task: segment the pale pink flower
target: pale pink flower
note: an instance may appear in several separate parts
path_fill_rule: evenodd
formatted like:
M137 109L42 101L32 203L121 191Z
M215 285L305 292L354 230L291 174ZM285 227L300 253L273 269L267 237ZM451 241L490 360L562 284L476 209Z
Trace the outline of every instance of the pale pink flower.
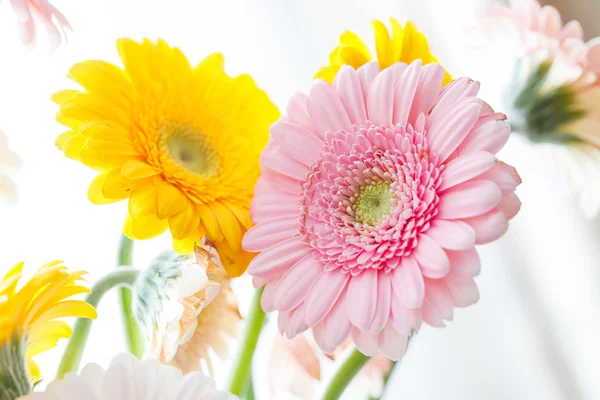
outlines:
M519 210L520 202L514 192L521 179L513 168L499 161L493 156L507 141L510 131L504 116L476 97L480 84L467 78L458 79L442 88L444 69L435 63L424 66L418 60L409 65L398 63L381 72L376 62L369 63L356 70L348 66L341 69L331 86L322 80L315 81L308 95L298 94L291 99L285 115L271 127L271 139L261 157L262 172L251 207L251 215L256 225L244 236L243 245L247 251L259 252L248 268L256 287L266 286L261 301L265 311L279 310L279 329L290 338L310 328L322 350L330 354L350 336L361 352L374 357L379 351L395 361L403 355L408 337L424 321L435 326L444 326L444 320L452 320L453 308L474 304L480 298L473 278L479 273L479 259L473 245L494 241L506 231L509 221Z
M4 132L0 129L0 197L11 203L16 202L17 196L17 191L15 183L11 178L9 172L10 171L20 168L22 163L20 158L8 148L8 140Z
M341 355L344 349L350 342L348 341L343 345L332 355L327 355L320 351L310 336L303 333L290 340L282 336L277 336L274 341L269 361L269 382L272 396L274 400L286 400L297 399L310 400L316 398L317 388L321 380L321 374L322 364L330 363ZM393 363L381 354L369 360L353 380L345 392L349 399L363 400L369 398L379 398L382 394L386 375L390 373Z
M548 142L543 148L542 155L549 154L551 161L564 176L570 190L577 194L581 208L588 217L594 217L600 209L600 184L597 179L598 161L600 157L600 37L584 43L584 33L579 21L571 21L564 25L560 14L556 8L548 5L542 7L536 0L511 0L509 7L499 6L489 7L482 13L481 22L483 36L491 45L487 47L496 52L499 47L516 49L516 61L521 68L516 84L525 86L525 82L543 62L549 64L549 71L538 93L538 98L550 94L557 89L566 90L573 100L563 104L557 101L547 107L567 107L582 112L575 117L562 119L554 130L571 136L579 140L555 141L552 136L555 132L547 132ZM544 132L536 134L543 140ZM526 131L528 127L519 127ZM551 115L557 113L547 112Z
M50 50L53 51L60 45L63 39L66 40L68 30L73 30L65 16L47 0L9 0L18 19L18 31L21 42L28 48L34 48L38 34L38 29L42 26L46 31L50 44Z

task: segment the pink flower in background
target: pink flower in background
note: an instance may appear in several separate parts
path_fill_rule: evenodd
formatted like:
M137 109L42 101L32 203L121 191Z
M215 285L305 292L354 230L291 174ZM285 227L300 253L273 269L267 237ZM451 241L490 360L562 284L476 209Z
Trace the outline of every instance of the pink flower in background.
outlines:
M269 362L269 374L271 394L274 400L284 400L299 399L310 400L316 398L317 388L321 379L321 365L339 357L349 342L345 342L334 355L326 355L319 350L311 339L309 335L299 335L291 340L278 335L274 340ZM360 400L371 398L379 398L382 394L385 376L390 373L393 363L381 354L369 360L366 364L352 381L346 392L350 394L348 398Z
M600 171L600 72L600 38L595 38L585 43L583 29L578 21L570 21L564 25L559 11L551 6L541 6L536 0L510 0L510 7L496 6L487 8L481 15L481 35L487 42L487 48L494 52L504 52L499 49L516 49L514 64L519 66L513 85L526 91L532 91L527 81L538 74L540 65L547 65L548 71L541 76L539 88L528 96L531 101L519 104L510 116L518 121L516 126L521 133L545 143L541 148L543 156L548 156L558 175L563 176L569 189L578 196L580 206L587 217L595 217L600 209L600 182L597 178ZM547 116L555 116L552 123ZM528 123L518 124L519 119ZM557 133L563 136L556 138Z
M473 278L479 273L479 259L473 245L494 241L506 231L509 221L519 210L520 202L514 192L521 179L513 168L497 160L494 154L501 149L509 137L510 129L503 116L476 97L480 84L464 77L442 87L444 69L435 63L422 67L419 59L410 65L398 63L381 72L376 62L366 64L357 70L343 66L331 86L322 80L315 81L308 95L298 94L291 99L285 115L271 127L271 139L261 157L262 175L256 188L251 214L256 225L243 238L245 250L261 253L250 263L248 271L254 278L255 287L266 286L261 300L265 311L279 310L279 330L291 339L311 327L318 346L327 353L332 353L350 336L361 352L372 357L380 351L394 361L403 355L409 337L422 321L435 326L444 326L444 320L452 320L453 308L471 305L480 298Z
M34 48L38 34L37 30L42 26L46 31L49 39L51 52L55 50L67 36L67 30L72 30L68 21L62 13L47 0L10 0L12 7L18 18L18 27L20 40L27 48Z

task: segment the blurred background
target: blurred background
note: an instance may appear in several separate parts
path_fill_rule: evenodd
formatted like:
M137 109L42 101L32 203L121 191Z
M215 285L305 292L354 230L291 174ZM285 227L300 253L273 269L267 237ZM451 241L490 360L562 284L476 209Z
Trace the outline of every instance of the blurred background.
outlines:
M51 259L63 259L69 267L90 271L90 282L114 267L126 203L94 207L85 196L94 172L64 157L53 144L62 129L53 119L57 108L48 98L56 90L74 86L65 77L71 64L88 58L119 62L114 42L121 37L162 39L182 49L193 63L214 51L224 52L228 74L249 73L281 109L295 91L306 91L316 70L325 63L343 30L353 30L371 44L370 20L394 17L401 22L412 19L427 36L439 59L455 77L466 75L482 82L482 97L502 112L499 95L506 73L501 53L486 63L471 43L472 28L477 10L492 1L462 0L354 0L306 0L302 1L250 0L53 0L53 4L66 15L74 29L67 44L50 55L43 34L35 50L28 52L18 42L14 15L7 0L0 4L0 46L2 56L0 80L0 128L6 132L11 148L22 157L25 166L13 176L18 183L19 199L15 205L0 205L0 273L22 259L30 272ZM455 319L442 330L423 325L394 375L386 399L437 400L521 399L538 400L600 399L600 220L586 220L572 199L565 194L550 166L534 147L515 134L500 157L518 169L524 181L518 192L524 205L508 233L496 243L481 247L482 273L478 280L482 300L472 308L455 310ZM106 365L113 355L125 349L114 294L104 299L83 360ZM565 21L575 18L581 20L588 39L599 34L599 0L550 0L561 12ZM270 322L261 341L255 362L258 399L269 399L266 362L277 326ZM142 268L162 250L170 247L170 238L164 237L136 244L133 263ZM46 378L52 377L65 344L39 358ZM236 281L242 314L247 310L252 291L248 278ZM218 367L216 380L224 384L228 369L227 361ZM322 372L325 380L331 371Z

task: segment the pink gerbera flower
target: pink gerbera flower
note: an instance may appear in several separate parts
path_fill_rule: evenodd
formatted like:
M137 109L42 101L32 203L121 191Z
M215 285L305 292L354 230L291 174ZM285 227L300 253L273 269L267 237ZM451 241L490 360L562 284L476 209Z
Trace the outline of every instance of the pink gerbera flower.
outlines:
M47 32L50 44L50 50L53 51L62 43L63 37L66 41L67 30L73 30L65 16L47 0L9 0L18 19L18 27L20 40L26 47L31 48L35 46L37 35L36 31L41 24Z
M256 224L244 237L243 244L246 250L260 253L250 264L248 271L254 278L255 287L265 286L261 304L266 311L279 310L279 329L291 338L311 327L318 345L326 352L333 352L350 335L360 351L371 356L380 352L396 361L404 353L408 338L422 321L439 327L452 318L453 308L475 304L479 296L474 279L480 268L474 245L495 240L507 230L508 222L519 210L520 202L514 192L521 179L513 168L499 161L493 156L507 141L510 131L504 116L476 97L480 84L464 77L442 87L444 69L435 63L422 67L418 59L410 65L398 63L381 72L375 61L356 70L347 66L341 69L332 85L316 80L308 95L298 94L292 98L283 117L271 127L271 139L261 158L262 172L251 209L252 218Z

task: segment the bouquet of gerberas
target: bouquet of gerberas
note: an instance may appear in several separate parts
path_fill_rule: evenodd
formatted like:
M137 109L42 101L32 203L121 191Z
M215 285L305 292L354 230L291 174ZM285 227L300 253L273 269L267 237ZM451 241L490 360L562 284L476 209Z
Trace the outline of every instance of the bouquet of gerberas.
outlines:
M83 272L70 272L59 262L49 263L21 286L21 263L0 282L0 400L31 399L197 399L254 398L251 361L268 312L277 311L280 335L273 349L273 365L299 372L270 377L274 396L314 398L313 383L320 379L320 365L345 353L336 374L323 391L322 399L337 399L351 382L367 382L367 389L352 391L356 396L380 396L392 370L422 322L440 328L453 317L453 308L472 305L480 298L474 279L481 269L475 246L499 239L521 207L514 190L521 182L516 170L495 157L509 138L510 128L505 117L477 96L480 84L468 78L453 79L429 51L427 40L410 22L402 26L392 19L390 32L381 21L374 21L376 57L356 34L345 32L330 56L330 64L320 69L308 94L293 94L283 116L249 75L228 76L221 53L212 54L193 66L180 50L161 41L121 39L116 43L123 66L95 60L75 64L68 74L81 88L56 92L51 99L58 104L57 121L67 128L55 142L64 155L99 172L88 188L89 201L98 205L126 200L128 207L118 267L88 288L80 283ZM78 370L97 304L108 290L119 288L130 355L118 355L107 370L93 364ZM219 392L205 373L212 374L214 361L228 357L229 339L237 336L241 319L231 281L248 272L256 289L239 343L239 355L233 365L228 392ZM169 230L174 249L160 253L148 267L138 271L130 265L134 240L151 239ZM36 355L55 346L60 338L70 338L56 379L42 392L36 386L42 376L34 361ZM73 329L61 319L79 317ZM71 298L88 292L85 302Z

